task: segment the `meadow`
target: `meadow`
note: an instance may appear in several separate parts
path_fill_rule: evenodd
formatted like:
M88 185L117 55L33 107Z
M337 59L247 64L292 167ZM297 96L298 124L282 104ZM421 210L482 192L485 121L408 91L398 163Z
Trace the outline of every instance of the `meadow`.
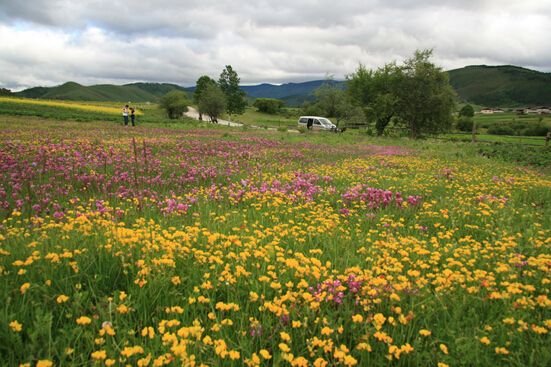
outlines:
M542 167L512 164L480 155L467 143L381 139L349 134L301 134L237 128L198 129L191 125L167 129L148 125L131 128L107 122L88 123L29 117L1 116L0 121L0 334L0 362L7 366L355 366L489 366L550 366L551 320L551 175Z

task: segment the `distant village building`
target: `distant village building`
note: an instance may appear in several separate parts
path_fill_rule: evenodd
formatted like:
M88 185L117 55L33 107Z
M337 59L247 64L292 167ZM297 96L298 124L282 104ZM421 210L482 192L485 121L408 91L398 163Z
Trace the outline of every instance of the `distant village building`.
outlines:
M485 108L481 110L480 113L485 114L491 114L493 113L493 109L487 108Z
M540 115L545 114L549 114L551 113L551 109L548 107L541 106L543 107L528 108L528 107L517 108L514 112L518 115L533 114L538 114Z

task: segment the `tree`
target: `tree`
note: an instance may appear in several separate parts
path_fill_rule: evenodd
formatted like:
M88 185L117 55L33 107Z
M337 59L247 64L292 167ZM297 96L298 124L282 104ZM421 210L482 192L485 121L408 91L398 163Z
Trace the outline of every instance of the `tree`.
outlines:
M256 98L253 103L253 107L257 108L259 112L265 112L271 114L276 114L280 109L285 107L285 101L271 98Z
M193 96L194 104L199 105L204 92L208 85L212 85L210 84L217 85L216 81L205 75L206 76L202 76L197 80L196 84L196 88L194 91ZM201 113L199 111L199 119L202 119Z
M459 117L465 116L466 117L474 117L475 113L474 114L474 109L470 104L466 104L468 105L463 106L460 111L459 113Z
M324 81L314 92L316 99L316 106L321 110L324 117L335 118L340 118L342 104L345 98L345 93L343 90L343 83L339 83L335 82L332 75L327 75Z
M377 133L380 137L393 117L397 114L398 98L396 94L397 85L397 69L394 61L375 71L367 69L360 63L355 73L347 76L347 95L352 104L362 109L367 122L375 122Z
M229 120L231 121L231 115L235 114L239 115L244 113L247 103L244 98L246 96L246 92L239 87L240 79L237 74L230 65L227 64L220 76L218 83L226 98L226 110L229 116Z
M428 61L432 54L432 50L417 51L412 58L405 61L403 66L397 68L398 87L395 91L398 101L398 113L401 124L409 128L413 138L426 131L435 132L441 132L449 130L453 124L452 114L455 104L455 92L449 83L449 75L440 68Z
M2 88L0 88L0 96L12 96L13 94L10 89Z
M165 109L170 119L176 119L182 116L184 112L188 112L188 107L190 103L186 93L179 91L175 90L168 93L159 99L159 108Z
M216 83L209 83L203 91L198 107L199 113L207 115L213 120L218 118L226 109L226 99L224 94L220 88Z

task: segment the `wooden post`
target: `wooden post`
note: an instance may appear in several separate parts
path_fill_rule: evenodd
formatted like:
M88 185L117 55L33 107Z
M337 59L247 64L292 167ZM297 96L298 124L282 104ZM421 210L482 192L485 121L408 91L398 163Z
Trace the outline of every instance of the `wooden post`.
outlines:
M475 143L476 141L476 134L477 122L475 121L473 122L472 139L472 143Z
M551 139L551 132L548 132L546 138L545 146L549 146L549 142Z

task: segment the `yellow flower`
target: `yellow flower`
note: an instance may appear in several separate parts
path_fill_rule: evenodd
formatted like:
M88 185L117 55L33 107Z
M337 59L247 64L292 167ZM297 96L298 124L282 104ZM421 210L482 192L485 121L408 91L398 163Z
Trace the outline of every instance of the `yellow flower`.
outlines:
M16 332L20 332L22 329L22 325L17 322L19 321L14 321L9 324L9 325L15 333Z
M91 355L92 359L96 360L105 359L106 359L106 352L105 350L101 350L99 351L93 352Z
M84 325L89 324L91 323L91 319L89 317L83 316L76 320L77 324Z
M361 314L357 314L352 316L352 320L354 323L363 322L363 316Z
M64 295L59 295L61 296L57 297L57 302L59 303L63 303L67 301L70 298Z
M121 305L120 306L116 308L121 314L128 313L129 311L129 309L123 304Z
M116 360L110 359L106 359L105 361L105 365L109 367L110 366L114 365L116 362Z
M23 284L20 288L21 293L24 294L25 294L26 290L30 288L30 284L28 283L24 283L26 284Z
M438 362L438 363L437 367L448 367L450 366L446 364L441 362Z
M441 346L439 346L441 350L442 350L444 354L449 354L448 349L446 346L447 345L441 344L439 345Z
M39 360L37 363L36 367L49 367L53 366L53 363L51 361L47 360Z
M317 367L326 367L328 364L329 363L322 358L317 358L314 363L314 366Z
M272 357L269 352L265 349L261 349L263 350L260 350L259 354L265 359L271 359Z
M286 353L290 352L291 349L289 348L287 344L283 343L280 343L279 346L280 350Z
M290 335L285 332L281 332L280 335L282 340L286 342L290 342L291 340L291 339Z
M509 352L506 348L502 348L496 347L495 350L496 353L499 354L509 354Z
M323 328L321 332L323 336L324 335L330 335L333 331L332 329L326 326L326 327Z
M237 351L230 351L229 354L230 359L235 360L240 358L240 353Z
M430 336L432 334L431 331L430 331L423 329L419 331L420 334L424 336Z
M483 344L489 345L491 343L489 339L486 337L484 337L480 339L480 342L485 343Z

